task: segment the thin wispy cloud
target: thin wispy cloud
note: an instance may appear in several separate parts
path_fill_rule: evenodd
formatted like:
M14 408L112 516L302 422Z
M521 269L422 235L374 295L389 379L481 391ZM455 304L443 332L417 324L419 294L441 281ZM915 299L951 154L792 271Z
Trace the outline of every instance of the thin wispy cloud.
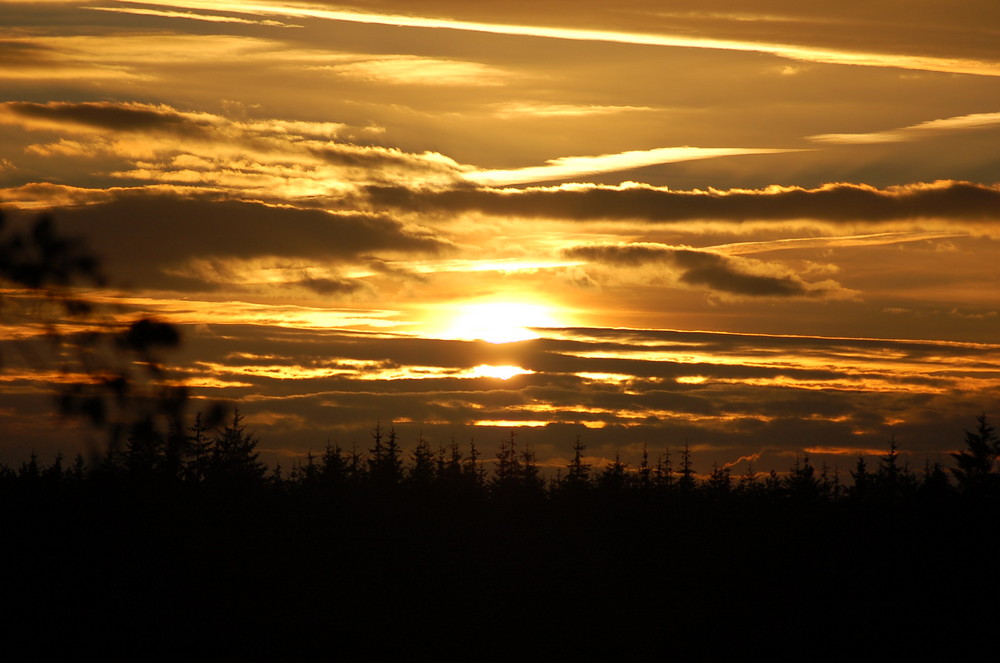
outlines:
M860 247L882 246L953 238L967 236L967 233L911 231L907 232L889 232L858 235L838 235L826 237L783 238L767 241L740 242L716 245L708 248L730 255L740 255L789 250L797 250L817 248Z
M927 121L904 127L887 131L867 133L834 133L813 135L808 139L819 142L850 144L865 144L898 142L914 140L945 132L981 129L1000 126L1000 111L991 113L978 113Z
M796 151L785 149L755 148L723 148L668 147L593 156L569 156L548 160L544 166L509 169L472 171L464 174L464 178L481 185L500 186L569 179L593 174L618 171L662 164L732 156L767 154Z
M132 7L84 7L84 9L107 12L159 17L184 19L218 23L229 23L249 25L261 25L271 27L302 27L273 20L254 20L214 14L147 9Z
M511 74L501 69L477 63L442 59L398 55L396 56L383 56L341 64L317 66L311 69L323 70L342 77L381 84L439 86L502 86Z
M1000 68L997 63L961 58L943 58L930 56L843 51L796 45L690 37L681 35L653 34L572 28L503 24L404 15L332 10L277 2L268 3L236 2L216 0L170 0L163 2L156 0L136 0L133 4L143 4L272 16L301 17L391 26L469 31L505 35L580 41L592 41L663 47L691 48L763 53L787 59L829 64L894 68L987 76L1000 76Z
M141 71L144 66L181 63L202 62L207 59L224 61L251 57L263 51L272 50L279 42L229 35L193 35L165 32L143 33L138 39L135 34L119 33L103 36L84 34L60 34L41 37L21 34L5 37L5 43L34 51L36 61L25 59L15 63L14 69L33 68L41 72L43 67L54 67L56 76L66 67L91 68L97 71L118 71L133 77L150 78L154 74Z
M586 105L534 103L522 103L507 103L499 105L494 112L496 116L504 119L524 117L549 117L556 118L597 116L636 112L652 112L659 109L645 106Z

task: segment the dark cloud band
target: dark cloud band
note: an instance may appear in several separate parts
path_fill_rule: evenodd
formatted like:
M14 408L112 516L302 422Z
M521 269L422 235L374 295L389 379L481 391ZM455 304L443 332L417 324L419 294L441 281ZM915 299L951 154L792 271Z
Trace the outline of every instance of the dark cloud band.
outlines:
M472 211L498 215L565 218L583 220L612 219L640 219L652 221L719 220L734 221L814 219L832 221L884 221L925 218L1000 219L1000 186L954 181L943 181L879 189L861 184L835 183L812 189L796 187L771 187L762 190L678 191L648 186L584 186L517 189L465 188L442 191L414 191L401 187L369 187L367 193L374 205L429 212L437 211L450 212Z
M796 276L789 274L772 275L751 273L746 269L748 261L713 252L682 247L648 244L621 244L617 245L595 245L574 247L563 252L568 257L609 264L632 266L653 263L665 264L680 270L679 280L690 285L705 286L716 291L737 295L752 296L798 296L819 294L817 290L810 288Z

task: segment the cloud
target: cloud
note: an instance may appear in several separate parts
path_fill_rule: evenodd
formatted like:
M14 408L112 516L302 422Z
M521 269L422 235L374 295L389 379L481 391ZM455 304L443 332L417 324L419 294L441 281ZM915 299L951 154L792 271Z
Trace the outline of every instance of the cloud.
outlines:
M269 206L261 204L143 191L118 191L89 205L51 210L59 227L69 236L82 236L106 260L107 271L133 286L187 289L204 287L206 283L268 282L280 274L279 283L295 283L321 294L353 291L356 286L329 273L308 272L308 278L302 278L303 264L313 266L368 263L372 254L405 255L432 255L451 247L446 240L419 229L410 228L387 216L356 213L331 214L326 211ZM263 269L272 269L270 276L250 276ZM274 265L288 265L279 272L273 272ZM258 259L285 259L265 264Z
M327 71L338 76L380 84L434 86L502 86L510 75L507 71L480 63L402 55L389 55L370 58L342 64L318 66L312 69Z
M678 330L567 328L551 332L560 341L555 345L565 352L577 351L592 342L614 355L627 356L632 353L647 356L650 349L701 358L707 362L731 363L727 359L740 358L743 362L768 364L783 361L789 357L798 358L789 365L797 366L842 364L854 369L865 364L878 371L906 371L911 375L948 366L957 369L977 369L1000 353L999 344L950 341L930 341L906 339L829 337L787 334L781 335Z
M679 280L686 284L706 287L717 292L752 297L776 297L815 296L825 294L830 283L819 286L807 284L789 270L776 265L749 259L732 257L711 251L646 243L627 244L603 244L579 246L564 250L564 256L607 264L631 266L653 263L669 265L679 271Z
M479 185L501 186L572 178L587 175L624 170L654 165L730 156L792 152L798 150L754 148L720 148L668 147L593 156L569 156L548 160L545 166L500 170L476 170L465 173L464 178Z
M163 79L149 71L149 65L179 64L204 61L208 59L222 62L247 60L279 47L278 42L228 35L188 35L158 32L138 35L131 33L65 36L57 34L8 36L0 46L0 55L11 57L0 70L0 79L12 79L36 84L46 81L76 80L78 84L83 81L122 81L128 83L162 83ZM268 54L273 60L279 55Z
M573 431L564 426L604 425L615 444L687 438L710 447L726 443L737 449L796 449L804 438L823 446L845 446L845 440L867 449L883 442L887 422L878 412L891 412L912 422L907 446L934 448L936 430L919 432L920 424L955 420L970 408L954 409L964 399L987 392L998 378L982 373L976 362L995 362L1000 345L625 329L562 330L561 337L505 345L316 330L258 329L251 325L216 325L217 337L198 336L196 356L223 358L210 368L219 379L252 386L219 389L219 394L240 395L246 407L298 413L315 428L340 431L337 435L356 434L377 419L409 420L433 438L447 441L459 427L479 421L541 421L552 427L537 437L564 449L572 443ZM470 369L480 365L515 366L534 372L505 381L471 376ZM612 372L621 375L624 383L583 376ZM685 384L678 379L692 374L706 377L698 384ZM932 375L944 366L952 367L951 375Z
M233 119L205 112L180 111L168 105L131 102L54 102L42 103L10 101L0 103L0 123L20 126L31 131L67 131L91 134L106 132L173 135L204 140L241 139L245 141L268 138L285 140L290 144L308 141L334 140L353 130L347 124L330 122L312 122L264 118L249 118ZM360 131L371 130L367 126Z
M616 372L631 379L634 393L626 393L607 382L587 380L591 392L601 390L604 407L624 407L634 399L646 399L649 405L661 398L697 400L696 395L734 388L743 380L775 379L772 389L790 399L796 385L807 387L815 381L840 390L860 389L860 380L883 379L901 394L916 386L927 387L927 370L949 365L957 372L936 382L949 384L964 371L976 372L977 363L995 359L1000 348L995 345L814 337L647 330L567 329L560 332L563 338L548 338L498 346L489 343L339 332L323 329L317 331L268 329L265 333L252 325L229 324L218 327L219 337L199 337L200 353L213 357L242 356L243 360L224 359L230 370L239 375L242 365L257 366L265 363L288 368L337 365L341 369L353 366L357 373L371 370L373 362L389 367L423 366L465 371L480 365L515 365L536 372L529 381L536 396L550 388L558 390L582 384L575 374ZM743 407L739 402L700 405L703 413ZM812 400L814 412L826 396L807 389L794 398ZM705 375L708 380L692 386L676 382L677 376ZM403 382L385 385L385 389L404 393L419 387ZM424 381L419 390L439 390L443 387ZM457 396L460 382L447 386ZM346 384L340 374L330 385ZM792 378L783 384L777 378ZM310 379L310 388L320 383Z
M872 247L919 242L931 240L950 239L967 236L967 232L943 232L909 231L907 232L892 232L870 233L858 235L842 235L830 237L801 237L759 241L751 241L722 244L711 247L711 249L730 255L749 254L776 251L817 248Z
M477 446L490 452L494 433L465 427L480 421L535 421L547 424L518 438L538 446L541 459L566 455L578 432L592 448L621 446L636 455L623 460L634 463L645 441L655 454L686 439L699 446L699 468L765 449L756 466L786 466L772 454L800 448L806 438L812 447L881 448L890 429L908 449L939 454L981 410L994 408L1000 345L987 344L658 330L586 328L555 330L546 338L501 346L476 342L427 339L381 333L342 332L330 318L317 325L302 324L320 310L298 310L299 318L279 319L282 311L233 301L224 305L179 300L176 305L189 307L180 319L187 341L175 363L205 398L238 401L243 412L263 415L258 432L265 443L303 451L328 438L349 445L352 439L365 440L375 420L395 421L404 445L413 445L418 429L435 444L475 436ZM515 366L534 372L503 380L472 375L478 365ZM266 412L289 424L283 428L262 423ZM15 393L9 396L16 412L30 411ZM693 385L680 379L694 374L705 378ZM616 381L593 376L612 372L622 377ZM587 426L604 426L601 435Z
M723 50L766 54L787 59L828 64L898 68L915 70L990 76L1000 75L1000 69L995 61L931 56L819 47L749 40L723 39L638 30L632 31L498 23L486 21L472 21L409 15L327 9L320 6L304 6L276 1L268 3L238 2L215 0L204 2L197 0L138 0L135 4L214 10L253 15L319 19L377 25L466 31L502 35L548 39L602 42L660 47Z
M30 131L62 132L75 136L71 139L62 136L58 142L30 145L27 150L40 156L62 157L72 155L96 158L100 156L123 159L128 167L109 170L115 178L213 188L266 200L283 200L342 196L359 186L405 180L418 185L439 186L456 182L464 168L448 157L430 152L415 154L389 147L359 144L339 139L351 129L339 123L292 121L276 119L231 119L210 113L181 111L165 105L101 102L68 103L0 102L0 123L19 126Z
M773 186L762 189L699 190L675 191L668 188L631 183L614 186L580 184L520 189L465 187L433 192L408 190L401 187L370 187L365 193L374 204L412 210L449 212L472 211L498 215L588 220L607 219L639 219L653 221L723 220L727 221L780 220L863 221L872 222L927 218L1000 220L1000 186L948 180L888 187L881 189L863 184L833 183L814 188Z
M22 209L38 209L105 202L111 200L114 196L115 189L96 189L43 182L39 182L0 189L0 205L8 206Z
M0 39L0 57L2 57L6 67L16 67L36 65L46 60L52 51L43 44L9 39Z
M289 284L303 287L319 295L348 294L357 291L360 286L357 282L342 279L306 277L298 281Z
M598 115L608 115L631 112L648 112L660 110L656 108L644 106L594 105L582 105L514 102L500 104L495 107L494 116L505 119L525 117L550 117L554 118L591 116Z
M156 10L131 7L84 7L84 9L109 12L168 18L178 18L220 23L230 23L250 25L261 25L271 27L302 27L272 20L259 20L243 19L235 17L213 14Z
M181 113L168 106L136 103L88 102L81 103L61 102L40 103L11 101L0 104L0 122L8 124L19 124L28 130L57 130L71 128L90 131L143 132L154 131L200 137L206 137L213 124L219 124L222 119L206 113Z
M974 311L962 311L955 307L949 310L917 310L900 307L886 307L882 312L894 315L903 315L918 318L924 318L938 316L945 316L967 320L989 320L1000 317L1000 313L996 310Z
M882 132L866 133L834 133L809 136L810 140L819 142L853 144L865 144L910 141L949 131L970 130L992 127L1000 125L1000 112L971 114L928 121L901 128Z

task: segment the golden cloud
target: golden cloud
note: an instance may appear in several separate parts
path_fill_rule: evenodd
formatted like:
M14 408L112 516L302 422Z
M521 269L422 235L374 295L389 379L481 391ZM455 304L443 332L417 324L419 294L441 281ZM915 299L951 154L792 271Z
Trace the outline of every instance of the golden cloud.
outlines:
M468 31L504 35L578 41L589 41L676 48L690 48L762 53L786 59L827 64L897 68L914 70L989 76L1000 76L998 62L966 58L953 58L914 54L870 52L748 40L720 39L677 34L508 24L483 21L470 21L409 15L328 9L321 6L306 6L274 0L268 3L238 2L222 0L139 0L133 4L162 6L256 15L295 18L307 18L391 26Z

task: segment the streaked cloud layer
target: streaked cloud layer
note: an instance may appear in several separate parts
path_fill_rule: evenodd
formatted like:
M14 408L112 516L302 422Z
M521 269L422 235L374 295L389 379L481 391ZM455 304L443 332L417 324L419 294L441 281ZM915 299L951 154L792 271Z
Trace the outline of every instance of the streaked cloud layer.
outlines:
M996 412L1000 367L1000 115L995 3L914 1L901 19L897 3L810 7L782 0L677 2L468 2L377 0L344 7L332 2L69 1L37 3L0 2L0 203L14 226L51 211L61 232L86 239L99 253L115 287L87 293L114 317L143 311L182 326L187 342L171 360L197 400L239 402L272 460L287 464L331 440L364 448L374 422L393 420L407 447L421 434L438 444L473 437L486 450L515 426L545 464L565 462L577 434L599 460L691 443L699 470L714 463L780 469L805 449L833 466L897 438L915 465L949 452L979 412ZM49 414L54 366L27 358L46 356L30 293L7 289L0 414L6 434L0 461L18 462L30 452L72 451Z
M412 14L376 13L334 10L283 2L260 3L211 0L136 0L129 4L157 5L214 11L300 18L317 18L327 20L404 27L480 32L493 34L579 41L592 41L645 46L712 49L762 53L788 59L827 64L888 67L950 73L998 76L998 60L980 61L968 59L829 49L788 44L692 37L686 35L558 27L537 25L509 24L427 17ZM219 16L201 15L201 20L218 20Z

